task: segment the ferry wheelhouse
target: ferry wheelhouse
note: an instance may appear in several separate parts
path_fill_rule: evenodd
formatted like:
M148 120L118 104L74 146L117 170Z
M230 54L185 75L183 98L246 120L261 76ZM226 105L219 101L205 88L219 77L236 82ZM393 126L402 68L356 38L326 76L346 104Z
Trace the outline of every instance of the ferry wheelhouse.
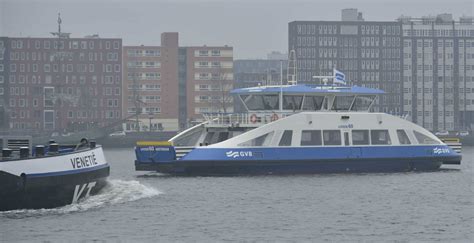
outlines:
M421 170L436 170L443 164L460 164L461 156L427 130L402 118L383 113L373 113L369 112L378 95L385 93L381 90L355 86L329 85L295 85L265 86L237 89L232 92L241 101L246 112L230 114L214 113L205 115L205 122L184 131L166 142L141 142L137 143L135 166L136 170L148 170L174 174L197 174L202 175L225 174L318 173L356 172L387 172Z

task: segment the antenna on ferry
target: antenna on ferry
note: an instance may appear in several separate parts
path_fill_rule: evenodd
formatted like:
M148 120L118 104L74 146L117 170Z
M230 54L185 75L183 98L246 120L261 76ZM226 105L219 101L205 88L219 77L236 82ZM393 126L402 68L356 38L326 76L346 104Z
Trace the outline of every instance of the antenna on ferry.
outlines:
M297 83L297 67L295 50L291 50L289 53L288 64L287 77L287 81L289 85L296 85Z
M282 112L283 106L283 61L280 60L280 91L279 104L279 108L280 112Z

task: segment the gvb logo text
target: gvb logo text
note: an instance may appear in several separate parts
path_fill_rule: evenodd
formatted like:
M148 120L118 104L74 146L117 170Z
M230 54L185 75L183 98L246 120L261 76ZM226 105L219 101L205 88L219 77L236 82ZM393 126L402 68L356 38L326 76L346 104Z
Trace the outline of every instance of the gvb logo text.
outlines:
M451 151L447 148L441 148L437 147L433 149L433 153L438 155L441 154L449 154L450 152Z
M247 157L252 157L253 155L252 151L228 151L227 153L226 151L226 156L230 158Z
M72 203L78 203L76 202L80 199L84 192L87 187L87 191L84 197L89 197L92 189L96 184L96 182L91 182L81 185L76 185L75 188Z

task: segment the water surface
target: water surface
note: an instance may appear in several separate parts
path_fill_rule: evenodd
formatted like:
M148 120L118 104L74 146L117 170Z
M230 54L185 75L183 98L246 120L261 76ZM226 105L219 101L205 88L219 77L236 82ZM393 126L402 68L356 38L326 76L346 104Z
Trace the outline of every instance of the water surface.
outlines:
M133 165L134 156L133 149L106 150L106 156L111 166L110 184L101 195L93 196L78 204L54 209L32 210L19 210L0 213L0 241L92 241L96 240L119 241L220 241L440 241L470 241L474 239L473 147L464 148L464 157L462 166L443 166L441 171L420 173L416 172L384 174L343 174L291 176L213 177L176 177L144 172L135 172Z

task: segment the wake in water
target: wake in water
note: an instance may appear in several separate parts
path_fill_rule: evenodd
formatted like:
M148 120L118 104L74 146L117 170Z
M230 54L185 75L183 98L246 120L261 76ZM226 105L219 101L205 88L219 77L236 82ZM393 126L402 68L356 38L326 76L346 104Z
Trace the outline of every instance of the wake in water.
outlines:
M117 204L134 201L159 195L161 192L151 187L144 185L137 181L112 180L108 180L108 185L98 194L82 200L75 204L67 205L62 207L50 209L31 209L15 210L3 212L0 212L0 217L3 216L10 218L36 217L46 215L62 214L86 211L92 209L100 208L105 206Z

